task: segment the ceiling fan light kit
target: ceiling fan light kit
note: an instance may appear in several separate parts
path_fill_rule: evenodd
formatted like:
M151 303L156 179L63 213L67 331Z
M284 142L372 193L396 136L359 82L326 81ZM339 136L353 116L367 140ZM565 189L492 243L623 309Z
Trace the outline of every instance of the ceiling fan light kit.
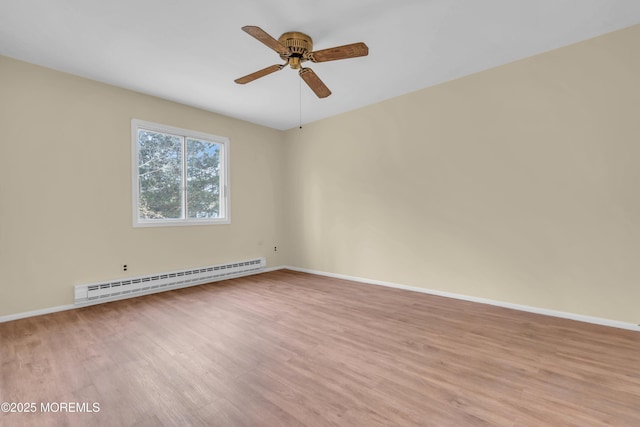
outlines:
M245 84L280 70L287 66L298 71L301 78L320 99L330 96L331 92L311 68L303 67L303 62L310 61L316 63L364 56L368 55L368 48L365 43L360 42L313 52L313 42L311 37L301 32L285 32L277 40L257 26L246 26L241 29L277 53L286 62L282 65L278 64L270 66L235 80L239 84Z

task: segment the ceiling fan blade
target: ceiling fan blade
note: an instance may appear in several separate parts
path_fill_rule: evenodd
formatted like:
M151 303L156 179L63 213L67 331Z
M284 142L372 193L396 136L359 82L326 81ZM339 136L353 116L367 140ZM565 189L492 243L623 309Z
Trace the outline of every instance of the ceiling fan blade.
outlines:
M283 45L259 27L255 26L243 26L242 30L267 46L281 55L290 57L291 53L290 49Z
M234 79L235 83L241 84L245 84L280 70L284 68L285 65L280 65L276 64L265 68L235 80Z
M301 68L299 72L300 76L305 82L319 98L324 98L330 96L331 92L328 88L320 79L311 68Z
M341 46L312 52L309 56L312 62L323 62L357 57L366 56L368 55L368 48L366 44L361 42Z

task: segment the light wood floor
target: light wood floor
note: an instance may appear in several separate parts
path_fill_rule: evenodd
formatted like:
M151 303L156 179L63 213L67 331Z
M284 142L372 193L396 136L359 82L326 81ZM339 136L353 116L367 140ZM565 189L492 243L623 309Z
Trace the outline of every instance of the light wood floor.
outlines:
M287 271L275 272L0 324L0 402L98 402L100 413L0 414L0 425L209 426L537 426L640 426L640 334L462 301Z

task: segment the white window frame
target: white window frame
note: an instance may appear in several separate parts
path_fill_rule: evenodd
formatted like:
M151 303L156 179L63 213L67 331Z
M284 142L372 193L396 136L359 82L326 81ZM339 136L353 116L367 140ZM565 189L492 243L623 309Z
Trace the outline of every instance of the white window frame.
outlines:
M132 119L131 123L132 135L132 191L133 227L152 227L230 224L230 202L229 191L230 187L229 148L229 138L156 123L137 119ZM194 218L162 219L145 219L139 218L139 181L138 158L138 129L147 130L160 133L165 133L179 136L185 139L191 138L221 145L220 163L220 218Z

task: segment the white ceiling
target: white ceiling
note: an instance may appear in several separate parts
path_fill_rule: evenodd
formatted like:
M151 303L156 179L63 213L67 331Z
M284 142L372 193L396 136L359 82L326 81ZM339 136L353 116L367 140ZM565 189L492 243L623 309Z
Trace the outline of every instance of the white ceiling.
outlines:
M640 0L295 0L0 0L0 54L278 129L298 127L301 111L304 124L605 33L640 23ZM370 56L309 65L333 92L329 98L319 99L302 83L294 70L286 69L245 85L237 85L232 80L267 66L282 62L276 53L242 31L244 25L258 25L275 38L285 31L302 31L313 37L315 50L361 41L369 46Z

